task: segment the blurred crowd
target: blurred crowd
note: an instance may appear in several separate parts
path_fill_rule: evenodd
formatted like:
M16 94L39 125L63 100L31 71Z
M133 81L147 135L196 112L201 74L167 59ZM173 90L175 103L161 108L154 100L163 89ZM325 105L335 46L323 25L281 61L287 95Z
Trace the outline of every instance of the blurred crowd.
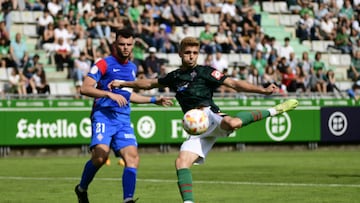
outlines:
M11 80L3 91L22 95L31 94L50 94L50 90L43 64L39 62L39 55L32 55L27 52L27 45L21 33L11 33L13 11L39 11L43 13L36 19L38 42L35 48L44 50L49 63L53 62L58 72L66 71L66 78L74 80L78 98L80 97L79 88L84 77L96 60L110 54L115 30L123 28L131 28L136 35L132 58L139 68L138 77L160 77L167 72L169 61L157 55L177 53L179 42L185 37L194 35L193 28L201 28L197 36L201 43L200 57L198 63L202 65L209 65L236 79L245 80L257 85L266 86L270 83L276 83L284 94L293 92L300 93L316 92L323 94L341 90L337 87L333 69L325 65L321 52L317 52L314 58L310 58L310 52L304 52L300 57L296 56L294 48L290 44L291 38L280 39L265 32L261 24L261 16L254 7L255 4L261 6L262 1L242 0L134 0L130 1L100 0L1 0L0 27L0 52L2 68L12 67ZM334 46L330 47L351 56L352 61L348 71L348 78L355 82L360 79L360 43L359 34L360 30L359 17L360 0L286 0L288 12L301 17L295 27L297 40L330 40L334 41ZM250 64L240 62L230 63L224 55L247 54L252 56ZM205 14L214 14L218 19L213 23L204 18ZM224 95L232 91L224 87L220 87L218 91ZM170 92L166 89L159 89L158 92ZM15 36L14 40L9 36Z

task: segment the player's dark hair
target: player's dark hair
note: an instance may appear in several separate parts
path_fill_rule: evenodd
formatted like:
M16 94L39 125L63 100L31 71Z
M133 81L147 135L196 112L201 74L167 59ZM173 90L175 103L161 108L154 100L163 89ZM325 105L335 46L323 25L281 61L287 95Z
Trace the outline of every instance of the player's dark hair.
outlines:
M126 38L134 37L134 33L129 29L119 29L121 30L117 30L116 33L116 38L117 40L119 36L120 38L120 36Z

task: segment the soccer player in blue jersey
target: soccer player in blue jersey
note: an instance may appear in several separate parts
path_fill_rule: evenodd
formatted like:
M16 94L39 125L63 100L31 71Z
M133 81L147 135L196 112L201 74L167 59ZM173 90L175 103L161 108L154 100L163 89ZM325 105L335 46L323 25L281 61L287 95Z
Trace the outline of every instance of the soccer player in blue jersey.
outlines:
M178 185L181 196L184 203L193 203L194 199L192 189L192 175L190 169L193 163L202 163L216 141L218 137L226 137L232 132L253 122L294 109L298 105L298 101L294 99L290 99L272 108L261 110L245 112L240 112L233 117L221 112L219 107L214 102L212 97L217 88L224 85L239 92L250 92L268 95L278 91L278 86L271 84L265 88L260 86L256 86L241 80L234 80L209 66L205 66L197 65L197 59L199 54L200 44L196 38L190 37L186 37L181 41L180 46L179 55L182 61L180 68L169 73L165 76L161 78L151 79L145 79L129 82L124 82L114 81L110 84L109 88L128 87L134 87L144 89L149 89L157 87L168 87L177 94L175 96L178 101L184 113L191 109L198 108L203 109L209 115L210 125L207 131L202 134L195 136L190 136L182 145L178 156L175 163L178 180Z
M137 67L129 59L131 55L134 42L134 38L132 32L128 30L119 30L116 34L116 39L112 46L112 53L111 55L97 61L88 74L81 87L81 93L94 98L94 102L91 114L92 128L92 135L90 147L91 151L91 159L85 165L80 182L75 188L79 203L85 203L89 202L87 192L88 187L98 170L105 164L111 149L114 151L115 155L122 157L125 163L122 176L123 196L124 203L134 203L133 199L136 183L137 168L139 163L139 157L137 147L137 143L131 123L130 116L131 109L129 103L153 103L158 105L167 106L172 105L171 98L146 97L132 92L132 89L109 89L108 84L112 81L133 81L136 79Z

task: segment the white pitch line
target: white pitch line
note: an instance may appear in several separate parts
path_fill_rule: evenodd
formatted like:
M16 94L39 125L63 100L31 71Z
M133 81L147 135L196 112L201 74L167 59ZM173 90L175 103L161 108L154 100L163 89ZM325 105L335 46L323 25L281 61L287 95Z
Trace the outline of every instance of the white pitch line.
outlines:
M331 183L327 184L309 183L290 183L278 182L280 183L272 182L253 182L231 181L193 181L194 184L212 184L235 185L247 185L270 186L281 186L304 187L337 187L356 188L360 188L360 184L343 184ZM37 180L41 181L58 180L78 180L81 178L77 177L32 177L10 176L0 176L0 180ZM142 182L146 182L167 183L175 183L178 181L174 180L154 179L137 179L137 181ZM107 181L121 181L121 178L96 178L96 180Z

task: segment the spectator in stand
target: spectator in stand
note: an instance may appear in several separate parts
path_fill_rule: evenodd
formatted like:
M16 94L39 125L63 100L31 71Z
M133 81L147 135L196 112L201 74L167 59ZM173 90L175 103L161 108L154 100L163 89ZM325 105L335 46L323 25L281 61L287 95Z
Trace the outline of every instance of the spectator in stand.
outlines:
M14 67L13 66L11 73L9 77L9 92L14 94L18 94L21 96L27 95L26 89L25 82L22 75L19 71L18 68Z
M299 62L298 61L294 52L291 52L290 55L290 57L288 61L288 65L289 65L295 74L296 71L296 67L297 67Z
M144 70L147 77L148 78L156 78L159 76L160 72L160 68L162 64L162 63L161 59L156 56L156 53L157 51L155 47L150 47L149 50L149 56L147 56L144 63L145 67L145 69Z
M311 17L310 13L307 12L303 14L300 19L298 25L296 29L296 35L299 39L301 44L304 40L308 40L315 39L314 36L315 34L314 19L315 18Z
M84 52L80 52L80 57L74 61L74 71L73 76L76 92L75 98L77 99L81 98L80 88L82 85L85 77L90 70L91 64L86 60L86 56Z
M154 21L159 23L161 18L160 19L161 13L160 6L158 5L158 1L156 0L150 0L145 3L145 8L150 12L151 16Z
M231 45L229 37L228 37L224 27L223 25L219 25L216 33L214 33L214 40L217 51L218 50L223 53L230 53L231 47Z
M11 0L2 0L4 1L0 1L1 6L0 6L2 14L3 12L3 17L4 21L3 22L5 27L4 28L6 29L1 29L0 32L2 32L6 31L6 33L10 33L11 29L12 21L11 12L12 10L17 8L17 1ZM9 35L7 36L9 37ZM11 38L7 38L9 39Z
M213 66L213 62L214 58L213 60L213 54L206 54L204 61L202 65L207 66Z
M326 73L326 79L325 79L327 83L327 92L334 92L335 89L338 93L341 93L340 89L338 88L336 84L336 80L334 71L330 69Z
M85 33L85 37L89 37L90 36L95 37L96 33L95 22L92 21L92 14L86 10L85 10L83 15L80 15L79 21L79 25L81 26Z
M18 31L15 36L15 41L12 41L10 45L10 52L11 60L13 61L13 65L18 68L22 68L28 62L29 58L27 51L26 43L22 40L22 36Z
M185 13L187 21L188 21L189 25L194 26L204 26L205 24L205 23L201 15L201 12L197 5L195 4L195 0L187 0L189 1L185 1L184 8Z
M0 65L1 69L3 67L7 67L11 64L10 55L10 47L8 43L7 43L5 38L0 38Z
M64 66L68 67L67 68L67 77L68 79L72 77L71 76L73 69L73 61L71 58L71 48L69 44L65 43L65 41L63 38L59 38L58 41L58 42L55 46L55 57L56 67L56 71L61 72L64 70Z
M279 48L278 53L278 57L285 57L288 61L290 57L290 53L294 52L294 50L292 46L290 44L290 39L289 37L285 37L284 41L284 45L280 47Z
M276 71L281 74L286 73L286 69L288 65L288 62L286 58L285 57L281 57L276 64Z
M47 2L47 6L46 6L52 16L57 16L60 11L61 13L62 7L60 3L60 0L50 0Z
M40 62L40 56L37 54L33 56L24 67L22 71L23 80L24 80L26 88L27 93L37 93L36 87L34 82L32 79L34 75L36 72L36 70L42 67L42 64Z
M263 57L263 52L261 50L257 50L255 56L251 61L250 66L253 69L257 69L257 72L260 77L263 77L265 70L266 66L268 65L266 60Z
M257 44L256 47L257 52L258 50L262 52L262 57L267 61L269 58L271 53L271 49L272 49L270 45L270 37L268 35L264 35ZM255 53L256 55L256 52Z
M89 36L86 40L84 49L83 50L84 54L85 53L86 60L88 60L92 66L94 64L96 57L95 52L96 54L96 50L95 47L93 43L93 39L90 37Z
M192 36L193 33L190 33L189 29L189 25L188 24L184 24L182 28L182 31L178 33L178 36L180 41L186 37Z
M302 58L297 65L297 66L301 68L304 73L306 78L305 80L308 81L309 77L309 75L314 74L310 72L312 71L310 70L313 70L313 66L312 68L313 63L314 62L310 61L309 57L308 52L306 52L306 51L302 53Z
M49 24L53 24L54 23L54 19L53 18L50 14L47 8L43 11L43 15L39 16L37 20L37 33L39 36L43 36L45 28L46 30Z
M344 4L343 5L340 9L339 14L339 16L343 16L344 17L351 22L352 21L354 20L354 15L355 17L354 13L355 15L353 8L352 9L352 4L350 0L344 0Z
M149 47L146 43L145 41L138 37L135 37L134 40L133 52L132 57L132 62L138 67L139 71L144 72L144 60L145 56L144 56L147 51Z
M285 73L282 74L282 81L281 83L286 86L286 91L289 92L296 92L297 88L297 78L293 71L293 70L288 64L285 69Z
M348 78L352 80L352 81L356 81L360 80L360 50L357 50L353 56L351 60L350 69L349 67L348 74Z
M334 17L332 13L331 12L330 13L327 5L328 4L322 1L320 2L319 3L319 7L318 9L315 13L315 18L317 21L321 21L325 16L328 16L330 20Z
M96 17L92 18L92 23L95 23L95 28L97 32L97 33L96 37L101 38L105 38L109 40L110 38L110 34L111 30L109 25L107 17L105 13L105 8L101 5L101 1L100 0L96 0L95 5L95 16Z
M188 19L186 19L185 11L185 7L182 2L182 0L174 0L174 3L172 4L171 5L173 15L175 19L175 24L178 26L180 26L184 24L188 24Z
M336 27L332 20L330 18L330 14L326 14L321 20L320 25L320 39L327 40L334 40L336 35Z
M216 57L213 57L212 65L211 66L216 69L220 72L223 72L224 70L224 69L228 68L228 61L224 56L220 50L217 50L215 56Z
M9 43L10 41L10 35L6 28L6 26L5 21L1 21L0 19L0 39L4 39L6 43Z
M98 46L96 47L95 52L95 61L100 58L102 58L110 55L111 51L109 47L109 45L106 40L106 39L102 38L104 39L100 39L100 42Z
M296 89L299 90L299 88L301 92L305 93L307 90L306 88L307 84L306 85L307 81L307 76L303 70L303 68L301 66L297 66L296 69L295 78L296 76Z
M254 33L254 29L247 23L244 23L242 27L242 37L246 47L250 46L250 53L256 50L256 41Z
M67 28L67 23L64 19L60 19L58 22L57 26L54 31L55 43L59 43L58 42L61 37L63 39L63 43L68 44L70 43L70 40L72 37Z
M244 41L241 34L241 29L239 29L236 23L237 22L232 22L230 26L230 29L228 34L230 42L232 47L232 51L233 51L236 53L250 53L250 47Z
M208 23L206 23L204 28L205 29L200 32L199 40L200 42L200 51L204 53L211 54L213 54L214 53L216 49L214 39L214 34L215 33L211 32L211 25Z
M91 13L92 11L92 6L90 2L88 1L90 0L81 0L83 1L78 1L77 4L78 14L79 12L80 16L82 16L86 13L84 12Z
M250 68L249 75L248 73L247 81L251 84L258 86L262 86L263 82L263 79L259 74L258 70L255 68Z
M159 30L154 33L154 38L156 42L156 47L159 52L164 53L175 53L175 48L171 42L168 35L166 31L166 27L167 28L165 24L161 24L160 23Z
M168 34L169 39L174 48L175 53L178 53L178 49L180 42L181 39L179 38L182 36L180 36L175 24L172 24L170 30L170 32Z
M265 87L269 86L271 84L276 84L278 86L280 85L279 78L278 74L277 74L272 66L268 65L267 65L265 69L265 71L264 73L262 86Z
M299 5L298 0L287 0L286 3L287 1L288 10L293 14L299 14L299 13L302 8L300 4Z
M36 69L35 73L32 78L34 84L37 92L39 94L50 94L50 87L47 81L46 75L44 70L42 66L41 66Z
M278 59L278 54L279 46L276 41L276 38L274 37L270 37L269 44L271 48L270 53L268 59L268 64L275 66L276 66L276 63Z
M349 97L354 100L357 101L359 101L360 97L360 80L356 81L355 81L352 86L351 88L346 91Z
M164 0L162 6L160 7L161 11L161 22L167 24L167 25L171 25L175 24L175 19L173 15L172 10L170 3L170 0Z
M327 85L326 76L323 71L323 68L319 68L315 70L315 74L311 75L309 79L309 86L311 91L313 92L326 93L327 91Z
M315 72L319 69L323 69L324 70L326 69L325 64L322 60L321 58L322 56L321 52L316 52L315 55L315 60L313 62L312 67L314 71L310 71L311 73Z
M128 9L129 23L130 21L131 26L134 31L134 33L139 33L139 32L141 29L141 12L140 7L139 0L132 0L132 2Z
M351 54L352 52L352 45L349 39L350 39L350 37L347 31L347 27L343 26L342 26L339 28L334 41L335 41L335 43L334 48L338 49L344 54Z
M139 31L140 37L141 38L150 46L155 46L155 43L153 39L153 32L154 20L152 17L151 13L146 9L144 9L141 16L141 30Z
M227 22L233 21L237 22L238 21L237 16L237 10L235 4L235 0L225 0L222 6L220 14L220 22L223 21L229 21Z

